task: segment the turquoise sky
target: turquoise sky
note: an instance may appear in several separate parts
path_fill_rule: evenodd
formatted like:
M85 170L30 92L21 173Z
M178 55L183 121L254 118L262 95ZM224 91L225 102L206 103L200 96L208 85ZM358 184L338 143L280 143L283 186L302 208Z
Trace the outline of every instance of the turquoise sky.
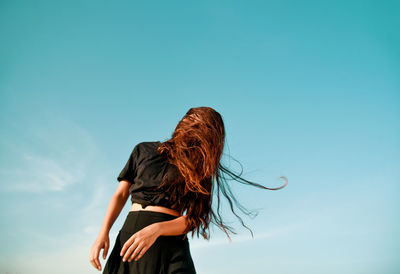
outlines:
M289 179L288 187L277 191L263 190L230 182L238 200L248 209L258 210L258 216L252 219L235 209L254 233L254 239L229 210L224 199L225 221L238 231L230 245L222 230L212 227L210 241L189 237L193 260L199 274L241 273L304 274L392 274L400 272L400 224L398 220L400 184L400 5L398 1L61 1L2 1L0 5L0 142L1 218L0 273L100 273L89 263L89 252L102 223L108 203L118 184L117 177L135 144L142 141L166 140L189 107L210 106L220 112L225 122L228 140L222 161L237 173L241 168L229 155L243 164L243 177L269 187L278 187L284 182L277 179L282 175ZM129 210L129 200L109 233L112 246Z

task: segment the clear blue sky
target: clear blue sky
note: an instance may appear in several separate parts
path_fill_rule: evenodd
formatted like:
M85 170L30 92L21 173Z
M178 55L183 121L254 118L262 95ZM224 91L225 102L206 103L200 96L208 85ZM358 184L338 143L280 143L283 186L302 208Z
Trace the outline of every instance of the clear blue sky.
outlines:
M281 186L278 176L285 175L290 182L286 188L274 191L233 184L236 197L247 209L260 209L254 220L236 210L255 234L254 239L229 210L224 200L225 220L235 227L238 233L230 244L222 231L214 226L210 241L189 237L193 259L199 274L242 273L368 274L400 272L400 224L398 220L400 184L400 6L398 1L86 1L3 1L0 5L0 142L1 218L0 273L100 273L89 264L89 252L99 230L110 198L117 186L116 178L135 144L142 141L167 140L176 124L190 107L209 106L220 112L224 119L227 132L227 144L223 161L229 165L229 154L243 164L245 178L270 187ZM129 200L111 230L110 237L112 245L129 209ZM231 159L230 167L237 172L241 167Z

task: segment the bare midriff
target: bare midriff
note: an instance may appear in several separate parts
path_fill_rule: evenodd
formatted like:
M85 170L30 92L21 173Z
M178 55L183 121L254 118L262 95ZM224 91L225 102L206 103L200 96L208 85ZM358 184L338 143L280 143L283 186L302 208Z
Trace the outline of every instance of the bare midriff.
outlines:
M130 211L151 211L160 212L176 216L182 216L177 211L166 207L149 205L147 206L143 209L141 204L137 203L133 203L131 207Z

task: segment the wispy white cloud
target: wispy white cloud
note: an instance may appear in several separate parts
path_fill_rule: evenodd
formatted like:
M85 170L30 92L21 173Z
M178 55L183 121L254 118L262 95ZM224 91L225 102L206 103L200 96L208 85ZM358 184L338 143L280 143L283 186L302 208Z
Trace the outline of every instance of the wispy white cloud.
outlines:
M31 152L21 151L22 156L21 159L21 168L12 170L15 177L12 184L9 185L12 190L16 191L31 192L60 191L64 190L67 186L74 184L83 178L84 174L79 168L74 171L65 167L65 165L61 162L67 162L72 159L55 159L40 155L31 154Z
M34 192L36 193L50 191L61 191L72 185L81 181L85 178L88 165L98 152L96 144L94 140L88 132L80 126L69 119L54 115L50 117L43 116L43 120L26 121L27 124L20 123L12 124L10 121L6 126L11 133L2 137L1 143L3 152L11 156L8 161L2 164L0 171L0 175L3 181L8 181L13 183L1 185L3 189L9 191Z

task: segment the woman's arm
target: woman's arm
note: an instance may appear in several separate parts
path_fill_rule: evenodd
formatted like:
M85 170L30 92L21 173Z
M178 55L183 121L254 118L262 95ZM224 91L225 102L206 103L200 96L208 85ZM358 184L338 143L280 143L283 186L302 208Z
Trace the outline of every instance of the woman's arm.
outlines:
M100 271L101 271L101 265L99 259L99 254L101 249L103 249L103 259L106 258L109 247L109 238L108 234L113 224L120 213L126 202L129 196L129 188L130 184L128 181L122 180L119 184L117 189L111 198L107 208L104 220L97 238L91 249L90 254L90 261L92 265Z
M172 220L155 223L157 227L158 236L167 236L182 235L184 231L186 228L186 215L184 215L179 217Z
M128 181L122 180L119 184L116 191L115 192L111 198L109 202L101 228L99 234L108 234L113 224L123 208L129 196L129 190L130 184Z

